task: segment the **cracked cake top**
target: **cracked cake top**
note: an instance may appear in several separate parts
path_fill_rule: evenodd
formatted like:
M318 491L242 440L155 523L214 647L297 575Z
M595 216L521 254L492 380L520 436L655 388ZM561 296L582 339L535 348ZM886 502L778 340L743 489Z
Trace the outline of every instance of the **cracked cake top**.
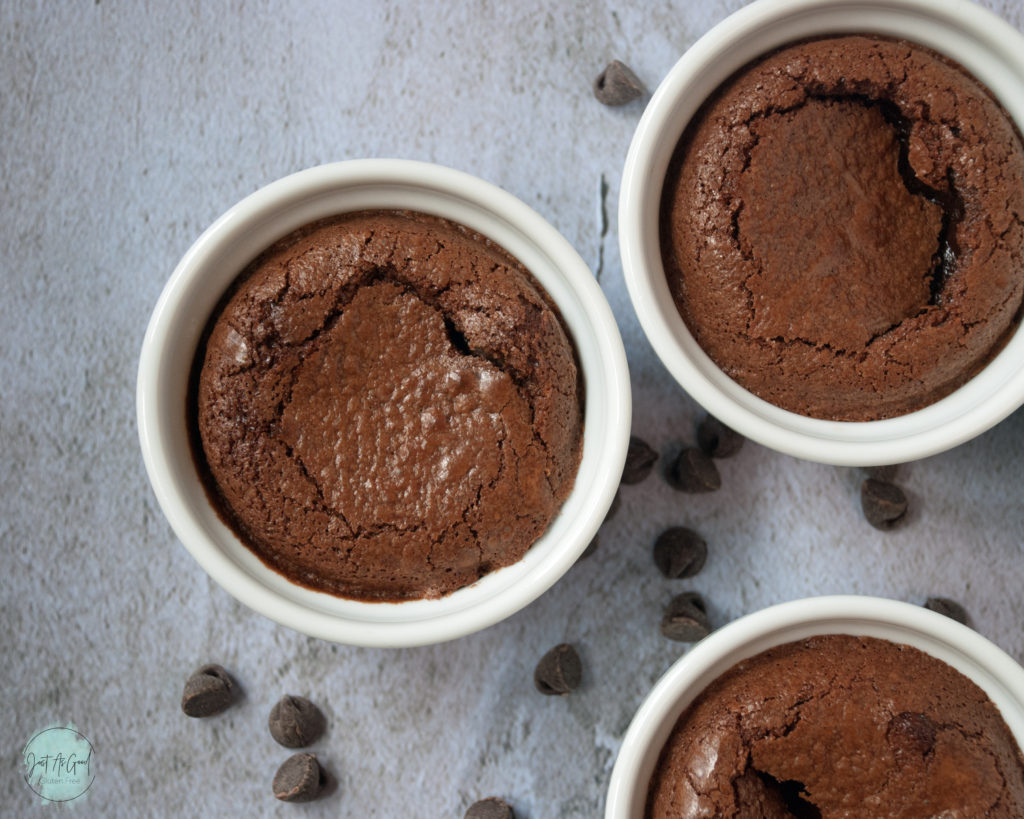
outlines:
M662 751L649 788L647 819L754 817L762 819L864 817L991 817L1001 819L1024 816L1024 758L995 705L977 685L947 664L915 648L875 638L827 634L781 645L738 663L708 686L681 716Z
M265 563L298 583L341 596L371 601L440 597L520 558L548 526L572 487L582 448L582 386L572 345L551 300L527 271L497 245L457 224L413 212L377 211L350 214L302 228L263 253L239 278L214 317L198 353L192 413L196 453L210 494L222 517Z
M958 388L991 359L1017 325L1024 286L1024 152L1018 132L985 88L958 66L919 45L864 36L840 36L790 45L741 69L718 89L691 121L676 150L662 191L661 240L666 276L678 310L700 346L735 381L763 399L800 414L827 419L861 421L891 417L922 408Z

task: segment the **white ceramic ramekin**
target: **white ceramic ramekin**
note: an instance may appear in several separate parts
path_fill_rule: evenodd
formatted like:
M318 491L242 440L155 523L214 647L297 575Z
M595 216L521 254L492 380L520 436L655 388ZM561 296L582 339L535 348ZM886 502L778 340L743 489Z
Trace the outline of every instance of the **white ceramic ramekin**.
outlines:
M679 716L705 687L738 662L775 646L816 635L841 634L875 637L915 647L947 663L977 684L991 698L1020 746L1024 749L1024 669L995 645L971 629L935 612L908 603L863 596L828 596L787 602L743 617L712 633L673 665L652 690L639 709L625 735L613 769L606 802L605 819L639 819L643 816L649 783L661 751Z
M481 629L511 615L545 591L572 565L594 535L612 501L624 463L630 427L630 394L624 349L613 315L594 277L576 251L549 223L511 194L477 178L443 167L415 161L375 159L346 161L305 170L275 182L240 201L205 231L180 261L158 301L144 339L138 371L137 410L140 438L147 471L157 499L178 537L213 579L247 606L297 631L332 641L366 646L407 646L441 642ZM492 573L444 598L396 603L369 603L343 599L297 586L264 565L219 519L206 497L190 453L185 415L187 383L199 337L216 303L237 274L266 247L304 224L333 215L367 209L407 209L436 215L461 223L498 243L523 263L555 301L576 345L585 386L583 455L573 489L551 526L518 563Z
M914 41L951 57L987 85L1024 132L1024 37L1003 20L967 0L757 0L716 25L682 56L655 92L634 135L624 169L619 208L619 238L627 287L641 324L660 359L684 389L709 412L744 435L771 448L802 458L840 465L876 465L910 461L954 447L988 429L1024 403L1024 333L1019 332L981 373L947 397L921 410L900 417L872 422L835 422L805 417L779 408L754 396L723 373L696 343L677 312L667 285L660 255L658 229L662 183L672 154L689 120L703 102L726 78L751 60L785 44L809 37L846 33L871 33Z

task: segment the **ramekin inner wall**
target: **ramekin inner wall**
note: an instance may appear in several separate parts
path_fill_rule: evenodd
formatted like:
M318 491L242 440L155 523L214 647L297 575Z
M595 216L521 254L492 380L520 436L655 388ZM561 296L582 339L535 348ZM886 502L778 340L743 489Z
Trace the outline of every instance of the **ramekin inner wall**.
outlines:
M804 458L837 464L868 465L915 460L962 443L998 422L1024 402L1024 334L1018 332L983 371L949 396L921 410L894 418L869 422L836 422L802 416L775 406L755 396L728 377L700 348L678 314L666 281L660 253L658 230L662 184L673 152L690 118L721 83L751 60L793 41L832 34L867 33L915 41L954 59L989 88L1024 132L1024 37L986 9L954 0L759 0L721 22L686 52L656 91L635 134L626 163L620 206L620 241L627 284L634 306L652 346L677 381L706 409L737 430L767 446Z
M624 353L609 309L585 264L558 233L518 199L468 175L421 163L392 160L363 160L312 169L271 184L234 206L201 237L180 262L153 315L140 362L139 387L140 435L149 473L160 504L180 539L215 580L246 604L281 623L314 636L366 645L412 645L446 640L491 624L526 604L554 582L582 552L602 520L616 488L628 438L629 396ZM386 603L354 601L302 588L265 566L216 515L203 490L191 458L185 421L187 380L204 326L226 288L249 262L276 240L317 219L369 208L415 210L459 222L492 239L523 263L557 303L580 357L586 400L582 459L573 489L548 529L523 559L441 599Z

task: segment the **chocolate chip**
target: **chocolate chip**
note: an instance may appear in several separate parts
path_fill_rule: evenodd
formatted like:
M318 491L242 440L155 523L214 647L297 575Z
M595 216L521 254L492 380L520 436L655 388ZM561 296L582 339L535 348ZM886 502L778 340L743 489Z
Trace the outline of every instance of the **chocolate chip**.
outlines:
M911 751L923 756L931 751L934 745L935 737L935 726L929 718L923 714L914 712L903 712L893 717L890 722L887 734L890 743L899 751Z
M573 646L564 643L556 646L546 653L539 662L534 672L534 680L537 690L546 695L565 695L579 686L582 674L580 657Z
M717 468L713 461L698 448L684 448L670 466L666 477L670 485L677 490L690 493L699 493L715 491L721 487L721 478Z
M288 802L308 802L316 799L326 784L326 776L313 753L297 753L288 758L278 769L273 780L273 792L277 799Z
M698 573L704 566L707 556L707 544L695 531L685 527L673 527L664 531L656 540L653 549L654 562L664 575L671 578L688 578Z
M215 664L207 664L196 670L186 681L180 706L187 716L198 718L208 717L222 712L232 704L235 696L235 685L229 674L222 666Z
M505 801L495 797L489 797L472 804L464 815L464 819L515 819L515 815L513 810Z
M645 441L635 436L630 436L628 451L621 479L622 484L635 484L644 480L650 473L659 456Z
M714 458L726 458L734 455L741 449L745 439L738 433L711 415L706 415L698 426L697 434L698 446L708 456Z
M871 466L863 467L863 470L869 478L885 482L892 482L895 478L898 471L898 465L880 465L876 466Z
M593 85L593 91L596 98L602 103L609 106L619 106L624 105L640 97L646 92L643 84L631 69L619 60L612 60L596 78Z
M967 625L968 617L966 610L958 603L951 599L943 597L928 597L923 607L944 615L962 624Z
M272 707L268 720L269 731L274 739L280 744L289 748L302 748L314 742L321 736L325 727L325 719L321 711L308 699L298 696L286 695Z
M861 493L861 504L864 516L873 527L885 531L894 528L905 516L907 509L907 499L903 491L894 484L868 477L862 484Z
M683 642L696 642L710 634L710 623L703 598L696 592L686 592L673 598L667 606L661 622L661 633L668 639Z

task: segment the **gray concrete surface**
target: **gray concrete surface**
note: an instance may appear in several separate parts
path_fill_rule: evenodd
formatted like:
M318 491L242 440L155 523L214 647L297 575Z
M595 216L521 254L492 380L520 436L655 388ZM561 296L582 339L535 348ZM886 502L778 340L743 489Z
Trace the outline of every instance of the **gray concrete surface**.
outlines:
M372 650L333 645L299 636L245 609L209 580L174 537L147 484L137 442L133 395L138 353L150 311L176 262L204 227L240 197L284 174L327 161L374 155L432 160L479 175L517 195L554 223L594 267L622 328L631 366L636 427L665 455L691 439L699 410L655 359L627 302L613 219L622 163L643 102L612 111L594 102L589 85L608 59L623 58L653 88L688 45L742 2L587 3L360 3L138 2L2 3L0 197L0 546L0 687L6 703L0 726L0 815L49 815L23 782L22 748L35 731L71 721L94 742L95 782L86 799L71 804L80 816L246 816L459 817L474 799L494 793L512 802L520 819L597 817L619 742L639 701L686 646L663 640L656 626L667 598L690 587L705 593L716 625L776 602L822 593L855 592L915 601L940 593L962 600L978 630L1023 660L1024 412L955 451L904 467L901 479L913 501L912 519L901 530L883 535L865 524L858 509L858 471L804 463L750 444L722 467L724 488L706 497L675 494L658 475L624 491L623 511L601 531L601 546L537 602L496 627L446 645L408 650ZM264 728L270 705L283 693L305 694L324 707L330 730L314 748L339 783L332 796L304 807L276 803L270 778L286 755ZM241 704L208 722L185 719L177 706L187 673L207 660L228 666L245 690ZM667 581L649 559L654 535L670 524L689 524L705 534L712 552L705 571L691 581ZM586 666L583 687L567 698L543 698L532 689L532 666L560 640L578 644ZM1022 28L1024 9L1016 1L985 3Z

